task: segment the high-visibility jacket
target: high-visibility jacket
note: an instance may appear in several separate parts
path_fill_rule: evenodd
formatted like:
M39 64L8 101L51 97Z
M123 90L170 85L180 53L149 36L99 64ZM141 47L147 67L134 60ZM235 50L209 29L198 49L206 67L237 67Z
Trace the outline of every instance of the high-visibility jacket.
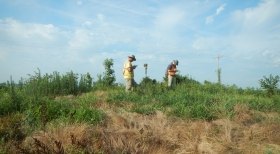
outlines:
M177 75L176 74L176 65L170 64L167 69L168 75L173 76Z
M124 64L123 71L123 75L125 79L132 79L134 76L134 72L132 67L132 63L130 61L126 61Z

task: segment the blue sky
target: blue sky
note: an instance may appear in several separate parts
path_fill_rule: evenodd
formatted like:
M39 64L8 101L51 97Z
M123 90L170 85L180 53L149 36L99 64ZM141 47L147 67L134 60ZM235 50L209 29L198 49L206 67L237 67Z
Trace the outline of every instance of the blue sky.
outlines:
M259 87L258 80L270 74L279 75L280 71L280 0L176 0L172 1L164 0L58 0L0 0L0 82L6 82L11 76L17 81L20 77L27 78L27 74L32 74L39 68L42 73L51 73L57 71L64 73L72 70L76 73L83 74L89 72L96 81L97 75L104 72L103 62L105 58L112 58L114 62L114 68L117 81L122 83L123 79L121 74L123 64L128 55L134 54L138 60L134 63L138 66L135 73L135 80L139 83L144 76L144 63L148 63L148 76L161 81L167 66L173 59L178 59L180 74L189 76L201 82L207 81L216 82L217 56L221 55L220 64L222 71L222 83L229 85L235 84L241 87Z

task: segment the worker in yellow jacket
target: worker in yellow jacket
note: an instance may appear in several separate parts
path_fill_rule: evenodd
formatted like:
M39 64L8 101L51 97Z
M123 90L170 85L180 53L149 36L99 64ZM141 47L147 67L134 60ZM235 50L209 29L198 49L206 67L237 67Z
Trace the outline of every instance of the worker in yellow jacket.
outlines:
M174 60L170 63L172 64L169 64L166 71L166 75L168 78L168 86L169 88L177 86L176 85L176 72L178 71L177 68L178 64L178 60Z
M136 59L134 55L130 55L132 56L128 56L128 60L124 63L123 71L123 75L126 83L126 92L132 91L134 87L136 84L135 80L134 79L134 69L138 66L136 65L132 65L132 62L135 61L136 61Z

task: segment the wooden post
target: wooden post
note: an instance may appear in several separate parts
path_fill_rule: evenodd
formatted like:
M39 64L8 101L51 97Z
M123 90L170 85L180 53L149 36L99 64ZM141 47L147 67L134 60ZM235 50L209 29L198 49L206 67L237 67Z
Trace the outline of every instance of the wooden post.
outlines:
M147 72L148 64L144 64L145 70L145 77L147 77Z
M223 56L218 55L217 58L216 56L218 63L217 61L218 65L217 63L218 66L217 71L218 80L218 83L221 84L221 70L219 62L220 60Z

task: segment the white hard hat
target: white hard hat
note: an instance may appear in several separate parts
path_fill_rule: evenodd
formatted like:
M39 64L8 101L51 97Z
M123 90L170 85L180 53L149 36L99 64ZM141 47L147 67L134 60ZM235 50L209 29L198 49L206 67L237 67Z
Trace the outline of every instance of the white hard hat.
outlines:
M178 65L179 61L178 63L178 60L173 60L173 64Z

